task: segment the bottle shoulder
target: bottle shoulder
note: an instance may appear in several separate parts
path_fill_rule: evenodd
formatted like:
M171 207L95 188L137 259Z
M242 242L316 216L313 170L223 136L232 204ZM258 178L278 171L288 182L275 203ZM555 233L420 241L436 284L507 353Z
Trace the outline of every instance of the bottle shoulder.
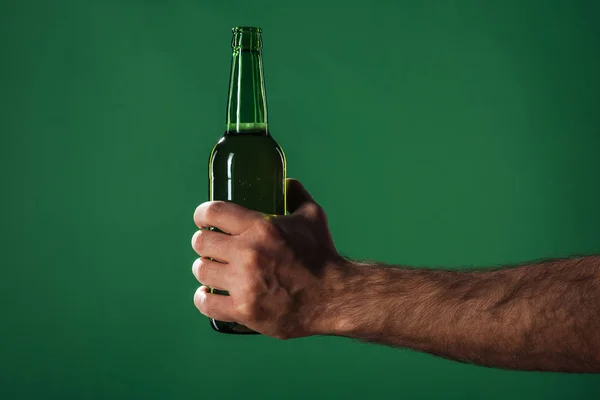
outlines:
M250 160L260 158L266 158L279 159L285 164L285 155L282 148L274 138L270 135L252 135L230 134L225 134L215 145L212 150L210 156L211 162L223 159L229 159L233 158Z

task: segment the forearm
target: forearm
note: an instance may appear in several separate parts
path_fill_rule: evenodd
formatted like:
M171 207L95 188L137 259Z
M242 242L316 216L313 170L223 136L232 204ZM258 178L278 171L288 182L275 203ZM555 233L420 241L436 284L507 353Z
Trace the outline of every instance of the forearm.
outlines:
M531 370L566 371L600 371L600 256L558 260L506 269L475 271L455 271L397 268L386 268L380 265L353 263L337 270L336 288L332 288L332 301L325 303L323 333L344 336L427 352L447 358L494 367Z

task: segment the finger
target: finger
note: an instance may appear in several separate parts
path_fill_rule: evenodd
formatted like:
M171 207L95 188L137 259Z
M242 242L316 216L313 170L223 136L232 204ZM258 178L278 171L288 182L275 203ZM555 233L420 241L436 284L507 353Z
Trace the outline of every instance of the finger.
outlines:
M302 205L308 202L314 202L313 198L299 181L294 179L286 179L286 194L287 210L292 213L299 209Z
M202 257L213 258L219 261L227 262L229 258L230 243L233 237L222 233L208 230L199 230L192 236L192 246L196 253L202 256Z
M312 197L300 182L294 179L286 179L287 189L287 209L292 214L297 214L314 219L318 219L324 217L324 213L320 206L316 203Z
M236 322L233 316L233 303L231 297L217 294L212 294L207 286L202 286L195 292L194 299L194 303L197 309L203 314L210 318L225 322Z
M201 283L210 287L224 290L231 286L228 272L230 271L230 266L231 265L217 262L205 257L199 257L193 264L192 271L197 280Z
M206 202L197 207L194 214L194 221L199 228L215 227L224 232L234 235L239 235L248 229L259 219L264 218L263 214L245 208L234 203L221 201L213 201L211 202Z

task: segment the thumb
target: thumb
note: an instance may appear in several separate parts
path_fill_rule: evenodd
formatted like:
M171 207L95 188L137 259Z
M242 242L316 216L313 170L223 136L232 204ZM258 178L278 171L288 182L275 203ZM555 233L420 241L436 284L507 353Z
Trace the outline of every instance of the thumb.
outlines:
M314 200L304 187L298 180L292 179L286 179L287 203L287 210L291 213L293 213L303 206L306 203L314 203Z

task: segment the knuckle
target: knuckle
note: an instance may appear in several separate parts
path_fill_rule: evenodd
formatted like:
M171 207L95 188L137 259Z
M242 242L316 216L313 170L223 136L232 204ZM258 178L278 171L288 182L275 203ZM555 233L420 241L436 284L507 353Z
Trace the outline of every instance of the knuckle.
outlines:
M255 304L257 303L257 294L261 292L264 288L262 284L260 283L260 279L252 277L252 278L247 279L244 289L245 292L249 298L250 303Z
M204 214L205 210L210 203L211 202L204 202L196 207L194 211L193 218L194 221L197 226L201 227L204 223L205 216Z
M260 267L263 258L259 251L255 249L247 249L244 258L245 264L244 264L246 269L250 271L253 271Z
M210 313L206 304L206 301L201 301L196 305L199 312L204 315L209 316Z
M195 260L192 265L192 272L195 277L197 277L198 266L201 261L201 258L199 258Z
M206 296L203 287L199 287L196 291L194 295L194 304L199 311L204 314L205 314L206 310L205 311L206 305L206 300L205 302Z
M322 207L317 205L318 209L317 212L317 218L324 221L327 221L327 216L325 211Z
M325 214L323 208L318 205L318 204L314 203L310 203L306 205L306 211L308 215L314 218L319 219L324 218Z
M203 282L207 277L207 266L205 261L201 258L197 260L196 271L196 276L199 281Z
M262 238L269 239L273 238L278 237L279 233L280 233L278 228L272 221L268 220L261 220L257 226L257 231L258 235Z
M246 297L244 302L238 306L236 311L239 316L241 321L248 322L252 322L258 320L259 316L260 307L259 306L257 297L250 293L248 293Z
M214 201L209 203L206 207L205 212L206 219L211 220L212 220L217 217L222 207L222 202L218 201Z
M202 249L205 239L205 234L203 230L198 230L194 235L192 242L193 247L197 250L198 250Z
M205 206L205 203L202 203L195 208L193 216L194 220L196 220L204 206Z

